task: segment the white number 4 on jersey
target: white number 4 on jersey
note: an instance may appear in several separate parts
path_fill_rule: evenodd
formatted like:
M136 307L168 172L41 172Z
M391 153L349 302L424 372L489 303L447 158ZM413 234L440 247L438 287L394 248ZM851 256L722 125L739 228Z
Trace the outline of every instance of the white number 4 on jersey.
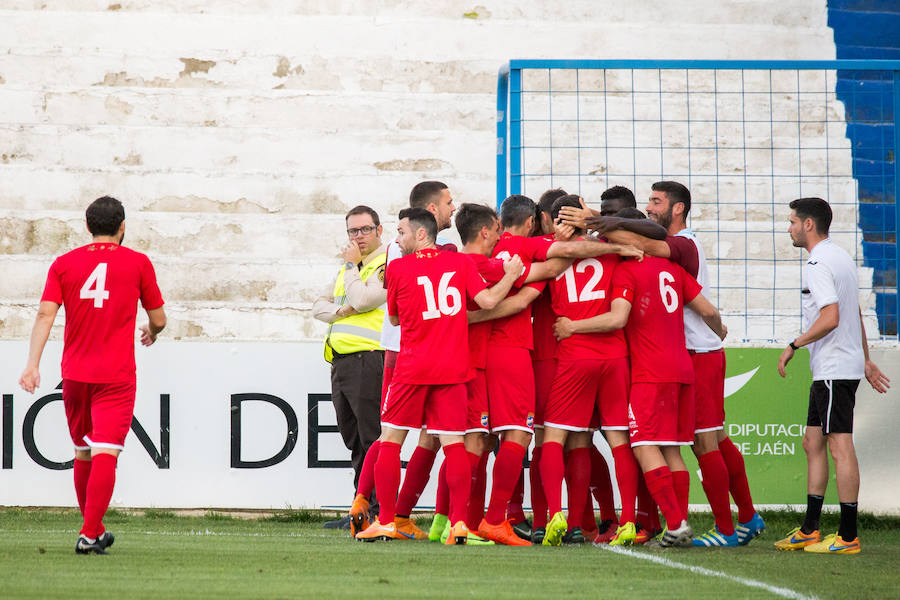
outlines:
M80 299L92 299L94 303L94 308L103 308L103 302L109 298L109 291L105 289L105 285L107 272L107 263L99 263L87 278L80 290L79 295Z

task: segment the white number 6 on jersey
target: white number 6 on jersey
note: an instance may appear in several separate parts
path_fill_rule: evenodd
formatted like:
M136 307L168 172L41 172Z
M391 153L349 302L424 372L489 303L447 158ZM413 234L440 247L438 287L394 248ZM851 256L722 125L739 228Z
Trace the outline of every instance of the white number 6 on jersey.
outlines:
M102 308L105 300L109 298L110 293L105 288L105 283L107 272L107 263L99 263L87 278L80 290L79 295L80 299L92 299L94 303L94 308Z
M678 308L679 302L677 292L669 284L674 282L675 280L674 276L670 273L662 270L659 275L659 290L662 301L668 313L672 313Z

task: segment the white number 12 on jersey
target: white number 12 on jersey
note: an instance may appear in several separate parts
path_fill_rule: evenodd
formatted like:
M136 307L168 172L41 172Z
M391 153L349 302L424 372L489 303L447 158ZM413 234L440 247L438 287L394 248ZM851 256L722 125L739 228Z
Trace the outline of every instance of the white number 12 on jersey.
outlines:
M80 299L92 299L94 303L94 308L102 308L105 300L109 298L110 292L105 289L105 285L107 272L107 263L99 263L87 278L80 290L79 295Z

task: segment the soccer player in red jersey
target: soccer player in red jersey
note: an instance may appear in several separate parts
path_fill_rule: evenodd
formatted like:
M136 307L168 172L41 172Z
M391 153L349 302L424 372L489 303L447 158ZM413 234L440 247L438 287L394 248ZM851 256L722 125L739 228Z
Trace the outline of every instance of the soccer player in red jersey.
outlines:
M93 238L92 243L58 257L50 268L31 338L28 360L19 382L22 388L31 393L40 385L39 367L41 356L60 305L65 307L64 346L62 360L62 393L69 430L75 448L74 483L83 522L75 548L77 554L104 554L114 540L113 534L105 530L102 521L113 492L117 459L131 424L136 393L135 326L138 300L147 312L149 323L141 326L141 344L151 346L167 323L153 265L146 256L122 246L125 228L123 206L117 199L105 196L94 201L86 210L87 227Z
M394 525L395 499L399 485L401 445L409 431L419 431L424 423L430 434L439 436L447 464L447 480L451 495L451 532L447 543L465 544L469 535L465 522L469 493L471 471L463 442L466 425L466 381L472 378L468 344L468 325L464 303L470 297L480 308L492 308L506 295L522 270L522 261L513 259L504 266L505 277L489 290L471 259L458 253L442 252L435 248L437 225L433 215L424 209L405 209L399 214L398 241L404 256L393 263L388 282L387 311L393 324L402 327L403 341L382 414L382 437L375 472L376 490L381 504L379 518L367 529L356 536L361 541L401 538Z
M574 323L573 332L611 331L624 325L631 356L631 380L629 433L634 453L644 473L647 486L668 522L661 541L664 547L686 542L692 535L686 512L676 495L672 474L687 471L680 454L680 445L692 445L694 423L692 390L693 368L684 341L683 306L690 306L722 340L728 332L722 324L718 311L700 294L701 286L678 265L656 257L645 257L643 262L625 261L617 268L613 281L613 300L610 312L593 318Z

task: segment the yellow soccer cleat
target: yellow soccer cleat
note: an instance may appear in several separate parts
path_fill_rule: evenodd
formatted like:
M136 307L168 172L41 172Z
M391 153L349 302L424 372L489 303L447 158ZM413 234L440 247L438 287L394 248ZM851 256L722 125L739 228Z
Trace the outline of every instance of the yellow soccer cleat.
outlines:
M547 526L546 531L542 545L547 546L557 546L561 545L563 536L567 533L568 526L564 515L561 511L554 514Z
M626 522L617 528L615 536L608 542L610 546L620 546L633 545L637 537L636 527L634 522Z
M365 496L361 494L357 494L353 502L349 511L350 521L351 536L354 537L359 533L367 529L370 525L369 518L369 503Z
M799 526L789 532L785 538L774 543L775 548L779 550L788 550L790 551L802 549L807 546L820 542L820 535L818 529L809 534L803 533Z
M410 518L405 518L395 517L394 524L396 531L401 535L410 540L422 540L428 538L428 534L416 526Z
M850 542L846 542L838 534L830 534L820 542L808 545L803 548L804 552L827 554L858 554L861 550L861 546L858 537Z

